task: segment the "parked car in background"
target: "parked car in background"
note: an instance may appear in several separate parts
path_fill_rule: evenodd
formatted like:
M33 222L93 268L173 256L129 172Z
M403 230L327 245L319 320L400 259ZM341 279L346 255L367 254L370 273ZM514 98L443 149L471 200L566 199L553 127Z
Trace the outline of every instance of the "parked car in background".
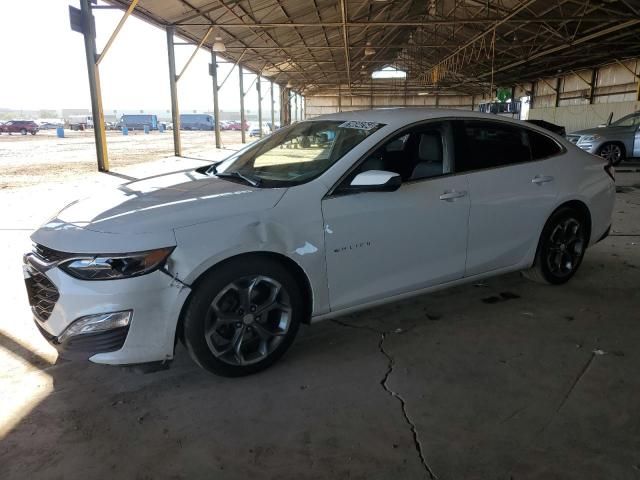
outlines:
M64 126L63 122L54 122L47 121L39 123L39 130L47 130L56 129Z
M564 126L560 126L544 120L534 119L530 119L525 121L527 122L536 125L557 134L564 137L566 136L566 130Z
M39 128L37 123L33 121L29 120L11 120L4 123L0 128L0 133L6 133L10 134L15 133L19 133L25 135L28 133L34 135L38 132Z
M214 130L214 117L209 114L180 114L180 130L199 130L210 131Z
M38 329L62 354L114 365L170 360L177 340L182 340L198 365L223 376L247 375L268 367L285 353L302 324L521 269L533 280L553 284L565 284L578 270L587 249L605 237L610 230L615 199L614 170L609 164L539 127L486 114L458 110L405 108L338 113L292 124L214 164L131 182L112 191L71 203L31 236L35 249L23 257L28 296Z
M258 137L270 134L271 132L269 127L266 122L263 122L261 129L260 127L257 123L255 124L250 125L249 132L249 136L252 137Z
M626 116L606 126L599 127L577 131L567 135L567 139L574 144L586 151L593 154L599 155L607 160L613 165L619 165L624 159L636 158L640 157L640 111Z
M237 131L241 131L242 129L241 122L239 121L231 121L229 125L229 130ZM249 124L246 120L244 123L244 129L245 131L249 129Z

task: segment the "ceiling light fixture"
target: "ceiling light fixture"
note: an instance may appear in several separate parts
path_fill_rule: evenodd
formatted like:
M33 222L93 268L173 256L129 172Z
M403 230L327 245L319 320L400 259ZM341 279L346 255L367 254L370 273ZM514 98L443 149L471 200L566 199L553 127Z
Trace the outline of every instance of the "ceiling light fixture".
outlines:
M366 45L364 52L365 57L366 56L370 56L375 54L375 49L371 46L371 42L367 42Z
M226 47L222 40L221 36L216 36L212 48L213 53L214 52L224 52L226 51Z

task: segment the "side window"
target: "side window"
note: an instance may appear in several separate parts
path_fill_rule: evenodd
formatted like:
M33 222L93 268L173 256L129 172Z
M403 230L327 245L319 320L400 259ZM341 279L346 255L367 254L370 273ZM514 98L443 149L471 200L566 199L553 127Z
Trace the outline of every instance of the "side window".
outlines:
M464 172L510 165L530 161L531 157L528 136L524 130L515 126L491 121L457 121L455 131L455 172Z
M445 122L430 122L430 123L404 131L391 138L367 157L349 177L352 177L362 172L372 170L383 170L398 173L404 182L439 176L450 172L448 165L445 144L446 132L449 124Z
M545 158L560 154L562 152L562 148L552 139L540 133L530 130L528 132L529 142L531 150L532 159L536 160Z

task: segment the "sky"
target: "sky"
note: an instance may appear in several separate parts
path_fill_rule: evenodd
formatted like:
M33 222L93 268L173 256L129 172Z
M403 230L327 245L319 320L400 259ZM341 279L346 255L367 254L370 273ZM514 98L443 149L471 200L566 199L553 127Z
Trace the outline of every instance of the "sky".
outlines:
M79 0L31 0L9 1L3 0L0 10L0 108L6 108L31 110L73 108L90 108L90 104L83 36L70 29L68 5L79 7ZM106 115L128 110L170 110L166 32L131 16L100 65L103 104ZM213 111L213 86L208 71L212 53L201 49L178 83L179 103L181 113ZM95 10L98 52L99 53L122 16L122 10ZM239 111L238 72L234 71L220 91L220 110L225 111ZM196 46L175 46L177 71L180 71ZM245 98L246 111L257 111L257 93L254 85ZM269 112L270 100L267 81L263 79L263 112ZM218 72L220 83L233 65L221 63ZM245 75L245 89L252 83L254 75Z

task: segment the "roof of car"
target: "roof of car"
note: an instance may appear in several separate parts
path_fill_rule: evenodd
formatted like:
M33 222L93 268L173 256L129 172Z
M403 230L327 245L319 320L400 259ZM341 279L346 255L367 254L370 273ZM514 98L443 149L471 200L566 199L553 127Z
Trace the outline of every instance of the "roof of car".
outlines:
M472 118L503 121L523 125L520 121L497 115L477 112L459 109L400 107L402 108L385 108L370 110L361 110L337 113L325 115L313 118L312 120L326 120L363 121L376 122L393 126L400 126L423 120L442 118Z

